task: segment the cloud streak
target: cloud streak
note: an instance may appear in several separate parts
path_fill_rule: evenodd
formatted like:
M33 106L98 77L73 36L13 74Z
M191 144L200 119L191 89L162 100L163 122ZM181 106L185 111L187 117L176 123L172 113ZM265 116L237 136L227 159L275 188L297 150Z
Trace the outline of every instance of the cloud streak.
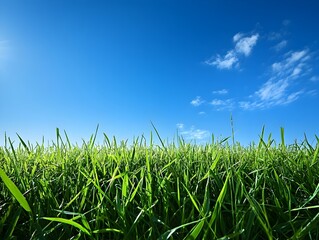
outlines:
M283 40L277 44L272 48L276 49L274 50L278 52L280 51L286 47L288 43L286 40Z
M193 126L192 126L188 129L186 129L184 124L183 123L180 123L176 124L177 128L178 128L179 132L185 139L190 140L203 140L208 137L209 137L209 132L206 130L198 129Z
M234 109L235 104L233 100L234 99L224 99L226 100L220 99L213 99L210 103L217 111L226 110L230 110Z
M249 101L243 101L239 102L239 106L243 109L247 110L260 109L264 109L275 106L284 105L291 103L297 100L301 95L306 92L302 89L295 90L299 78L307 75L311 71L311 67L309 62L310 58L310 54L308 48L300 51L291 51L285 54L283 59L281 61L273 63L271 66L271 71L270 78L249 98L253 99Z
M244 36L246 35L242 33L238 33L233 36L233 41L235 45L235 47L227 52L224 56L222 56L218 54L205 62L208 65L213 66L219 69L231 69L239 66L239 61L242 56L247 57L251 54L253 48L257 43L259 36L259 34L254 34L250 36Z
M220 89L222 90L218 90L212 91L212 94L223 95L228 94L228 90L226 89Z

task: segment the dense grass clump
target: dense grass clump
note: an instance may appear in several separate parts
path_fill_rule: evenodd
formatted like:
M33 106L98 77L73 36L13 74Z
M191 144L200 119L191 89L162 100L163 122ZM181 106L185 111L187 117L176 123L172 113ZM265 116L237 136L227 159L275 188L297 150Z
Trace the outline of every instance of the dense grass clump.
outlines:
M134 141L130 147L126 142L117 143L115 138L111 140L106 136L103 146L95 144L95 136L81 146L71 144L66 136L64 141L57 130L57 141L48 147L38 144L34 146L25 142L20 138L20 145L15 148L9 138L5 140L5 146L0 148L0 233L0 239L319 239L319 165L318 160L319 142L314 146L305 141L300 144L286 145L282 135L282 140L278 145L270 138L265 141L262 135L259 143L244 147L238 143L230 145L225 140L204 145L198 145L187 143L180 137L176 143L165 145L159 137L160 145L153 144L152 137L149 144L143 137Z

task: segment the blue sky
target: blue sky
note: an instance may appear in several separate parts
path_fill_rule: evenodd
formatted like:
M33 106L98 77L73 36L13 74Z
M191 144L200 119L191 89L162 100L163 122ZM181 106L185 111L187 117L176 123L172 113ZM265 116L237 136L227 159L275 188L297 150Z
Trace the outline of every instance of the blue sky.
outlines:
M209 142L213 133L216 139L231 136L231 115L234 122L235 140L245 144L258 139L261 129L265 124L267 134L272 133L277 140L280 135L280 127L284 127L287 141L302 140L305 133L310 140L319 134L318 94L319 78L319 31L316 26L319 21L319 4L316 0L272 1L227 1L121 0L100 1L72 0L0 0L0 143L3 143L5 133L14 139L17 132L26 140L35 141L54 139L56 127L66 131L74 143L89 138L99 123L101 138L103 132L119 139L129 139L143 135L150 136L152 121L164 139L173 139L177 132L186 139L198 142Z

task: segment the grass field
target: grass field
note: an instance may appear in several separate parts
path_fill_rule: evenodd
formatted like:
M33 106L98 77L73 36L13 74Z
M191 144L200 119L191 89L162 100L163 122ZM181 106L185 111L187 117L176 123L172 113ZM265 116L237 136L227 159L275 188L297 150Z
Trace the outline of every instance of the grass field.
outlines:
M0 239L190 239L319 239L319 138L315 144L311 144L305 139L302 143L289 145L285 144L283 128L280 142L274 142L270 136L265 137L262 130L259 142L246 147L233 142L231 138L218 141L213 138L209 144L203 145L190 144L179 138L175 143L165 144L155 130L155 136L161 144L155 145L152 136L148 142L143 136L130 144L110 139L105 135L104 143L99 145L95 143L96 134L87 142L80 146L71 144L66 134L61 135L57 129L57 139L49 147L42 144L32 145L20 138L19 146L14 147L10 138L6 137L4 147L0 147Z

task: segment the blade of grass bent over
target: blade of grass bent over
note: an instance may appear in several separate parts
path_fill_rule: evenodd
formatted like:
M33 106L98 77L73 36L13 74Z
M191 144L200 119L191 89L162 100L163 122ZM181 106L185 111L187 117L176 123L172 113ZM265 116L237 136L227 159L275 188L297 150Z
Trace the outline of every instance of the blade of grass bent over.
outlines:
M0 176L4 183L15 198L19 203L27 212L31 212L31 209L27 201L23 195L18 188L6 174L0 167Z
M84 227L80 224L76 222L69 219L60 218L50 217L44 217L41 219L45 219L45 220L58 222L70 225L75 227L82 231L84 233L90 236L91 236L91 233Z

